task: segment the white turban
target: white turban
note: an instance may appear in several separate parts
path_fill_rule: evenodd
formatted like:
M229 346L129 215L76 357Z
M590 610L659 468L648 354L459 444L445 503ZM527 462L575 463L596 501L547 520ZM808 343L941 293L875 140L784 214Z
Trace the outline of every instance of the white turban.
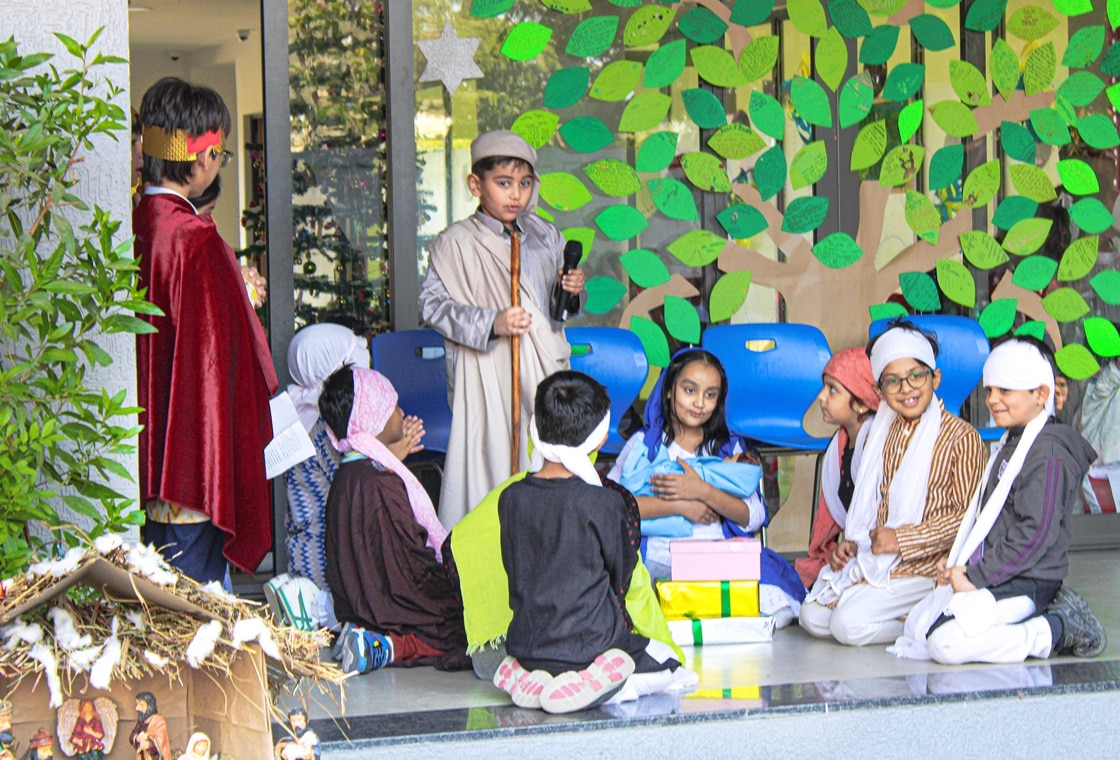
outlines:
M532 459L531 463L533 471L538 471L545 460L559 463L572 473L590 485L601 485L601 481L590 457L603 441L609 429L610 416L609 411L586 439L578 446L569 446L541 441L536 422L536 415L531 416L529 430L533 446Z
M879 381L887 365L896 360L904 358L911 358L923 363L931 369L936 369L936 359L931 342L919 332L901 327L896 327L888 330L878 337L871 350L870 359L875 380Z
M1010 390L1033 390L1045 384L1050 391L1044 407L1048 416L1054 413L1055 376L1051 364L1042 354L1037 347L1024 341L1010 340L993 349L985 362L983 370L983 386Z

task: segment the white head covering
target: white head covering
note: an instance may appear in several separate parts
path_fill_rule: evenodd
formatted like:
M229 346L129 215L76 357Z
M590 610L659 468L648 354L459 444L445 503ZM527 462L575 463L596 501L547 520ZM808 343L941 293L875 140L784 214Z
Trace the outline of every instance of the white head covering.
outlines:
M920 333L902 327L896 327L888 330L876 339L870 354L870 360L875 381L879 381L886 366L897 359L908 358L916 359L932 369L936 369L936 359L931 342Z
M294 383L288 386L287 391L297 409L301 422L308 431L312 429L319 418L318 400L325 380L347 363L364 368L370 367L370 357L367 342L343 325L325 323L307 326L296 333L289 345L287 358L290 375Z
M590 485L601 485L601 480L590 458L590 454L596 450L605 437L609 429L610 418L609 411L588 437L578 447L542 442L536 424L536 414L530 419L529 432L533 446L531 461L531 467L534 472L542 467L545 460L558 463Z
M991 351L983 369L983 386L1010 390L1033 390L1043 385L1047 386L1050 390L1044 409L1048 417L1054 413L1054 400L1055 378L1052 366L1036 347L1027 342L1012 339L1001 344Z

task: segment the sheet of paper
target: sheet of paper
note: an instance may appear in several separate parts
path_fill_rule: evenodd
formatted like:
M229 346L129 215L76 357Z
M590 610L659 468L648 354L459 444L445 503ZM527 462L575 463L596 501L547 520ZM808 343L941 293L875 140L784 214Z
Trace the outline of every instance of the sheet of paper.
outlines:
M265 449L266 478L271 479L313 456L315 451L310 438L299 418L295 407L287 393L283 392L269 401L274 433L273 439Z

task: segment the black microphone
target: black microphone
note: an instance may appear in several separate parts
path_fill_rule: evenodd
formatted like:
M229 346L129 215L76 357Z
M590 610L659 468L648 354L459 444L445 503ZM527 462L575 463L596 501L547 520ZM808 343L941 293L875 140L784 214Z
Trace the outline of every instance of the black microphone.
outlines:
M559 280L554 284L550 305L550 316L557 321L565 321L580 310L580 298L578 294L570 294L563 290ZM583 244L577 240L569 240L564 247L562 273L565 275L578 267L583 254Z

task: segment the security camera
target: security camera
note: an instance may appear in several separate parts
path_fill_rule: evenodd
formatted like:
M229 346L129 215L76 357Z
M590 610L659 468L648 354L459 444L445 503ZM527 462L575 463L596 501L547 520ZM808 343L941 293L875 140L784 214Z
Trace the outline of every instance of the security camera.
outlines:
M244 42L248 40L250 36L251 30L249 29L239 29L237 32L237 36L239 41Z

